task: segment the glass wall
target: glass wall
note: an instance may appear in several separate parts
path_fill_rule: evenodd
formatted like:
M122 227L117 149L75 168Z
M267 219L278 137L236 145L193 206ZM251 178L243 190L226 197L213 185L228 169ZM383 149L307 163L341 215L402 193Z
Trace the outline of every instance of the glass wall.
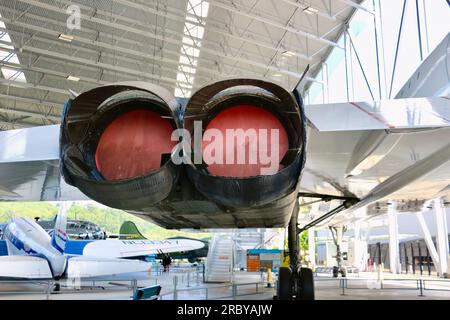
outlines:
M445 0L366 0L362 4L374 14L359 9L350 22L347 30L338 42L344 49L334 48L327 60L323 63L322 70L316 77L317 82L313 83L306 94L305 99L307 104L315 104L339 102L375 100L393 98L417 68L422 60L426 58L450 31L450 4Z

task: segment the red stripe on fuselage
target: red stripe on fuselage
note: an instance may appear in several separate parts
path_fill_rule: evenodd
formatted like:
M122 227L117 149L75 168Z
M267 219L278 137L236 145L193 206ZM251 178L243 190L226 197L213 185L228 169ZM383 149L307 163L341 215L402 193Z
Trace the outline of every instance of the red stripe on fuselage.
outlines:
M350 102L350 104L354 106L360 110L371 116L373 118L392 129L396 128L395 127L386 121L382 118L381 118L377 115L365 109L357 104L353 102Z

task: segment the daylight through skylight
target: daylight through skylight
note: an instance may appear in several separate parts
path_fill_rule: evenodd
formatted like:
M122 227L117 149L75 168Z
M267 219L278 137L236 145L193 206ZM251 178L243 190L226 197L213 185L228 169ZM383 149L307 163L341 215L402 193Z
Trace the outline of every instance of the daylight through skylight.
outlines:
M208 2L201 0L188 0L187 11L183 32L183 36L177 75L177 81L174 93L176 97L191 97L198 59L200 54L201 42L203 38L205 30L206 18L208 14L209 4Z

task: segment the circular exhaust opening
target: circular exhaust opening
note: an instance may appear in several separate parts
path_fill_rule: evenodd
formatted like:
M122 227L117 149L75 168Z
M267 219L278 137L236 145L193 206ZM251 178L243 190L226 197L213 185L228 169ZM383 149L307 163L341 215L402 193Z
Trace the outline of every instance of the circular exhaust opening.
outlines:
M212 175L226 177L250 177L278 173L283 167L280 163L289 148L288 134L280 120L272 113L263 108L248 104L242 104L233 106L221 111L208 123L203 136L202 150L204 162L208 165L208 170Z
M120 115L108 124L100 135L95 152L95 162L97 169L106 180L116 180L127 179L142 176L160 168L163 163L162 156L165 154L170 154L172 149L177 142L171 140L171 135L174 128L169 121L156 112L143 109L137 109Z

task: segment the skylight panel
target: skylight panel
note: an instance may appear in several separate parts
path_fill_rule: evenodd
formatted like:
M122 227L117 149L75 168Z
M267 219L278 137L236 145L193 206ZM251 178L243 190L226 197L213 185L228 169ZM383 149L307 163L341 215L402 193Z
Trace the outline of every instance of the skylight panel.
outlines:
M24 73L20 70L6 67L2 67L1 70L3 77L8 80L22 82L26 82L26 79Z
M178 70L176 80L176 87L174 91L175 96L180 97L190 97L195 79L196 69L198 62L198 58L200 55L201 40L203 39L205 31L204 25L205 25L209 9L209 2L202 0L188 0L186 17L183 29L182 45L181 46Z
M183 65L179 65L178 68L178 70L182 72L187 73L195 74L196 72L196 68L191 67Z
M189 57L185 55L181 55L179 60L180 64L183 64L191 66L196 67L197 65L198 60L193 57Z

